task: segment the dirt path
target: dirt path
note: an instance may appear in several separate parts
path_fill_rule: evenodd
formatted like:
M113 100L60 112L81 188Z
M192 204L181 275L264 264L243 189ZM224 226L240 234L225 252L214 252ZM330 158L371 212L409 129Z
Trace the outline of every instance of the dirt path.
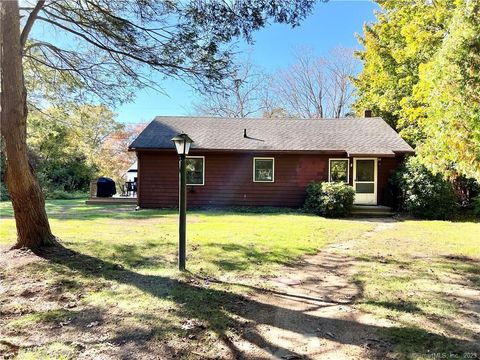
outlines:
M351 280L355 270L355 260L345 255L341 250L349 248L349 243L330 245L316 255L305 258L301 267L285 267L277 271L283 276L267 279L264 285L272 291L257 291L252 295L253 305L247 309L246 319L253 317L247 313L256 313L256 324L245 330L243 336L246 340L237 339L236 346L243 354L245 358L258 359L337 359L388 358L392 346L378 337L376 330L380 327L389 327L394 325L391 321L378 319L357 309L354 305L354 300L362 296L362 288ZM368 238L378 231L394 226L393 222L378 221L373 231L362 235ZM258 339L249 342L249 337L261 337L265 348L261 349L251 343L259 343ZM260 311L258 303L264 304L269 311Z

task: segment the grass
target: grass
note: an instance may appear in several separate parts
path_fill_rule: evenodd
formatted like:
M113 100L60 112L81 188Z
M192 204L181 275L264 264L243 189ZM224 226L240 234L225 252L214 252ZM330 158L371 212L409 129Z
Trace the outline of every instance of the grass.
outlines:
M245 276L271 273L278 265L292 263L302 255L315 253L327 243L352 239L373 226L369 224L342 220L330 220L297 212L275 209L268 212L249 212L212 210L208 211L188 211L188 238L187 243L188 269L195 273L201 272L205 275L226 275ZM177 212L173 210L151 210L133 211L132 206L105 205L99 206L87 206L80 200L54 200L46 202L52 230L62 241L68 247L83 254L92 255L106 261L110 261L132 270L153 273L165 273L175 268L178 231ZM0 243L11 244L15 241L14 219L3 219L0 231ZM0 203L0 215L4 217L13 216L11 206L7 203Z
M348 246L337 250L353 260L357 271L352 279L363 290L355 306L378 317L392 320L398 326L379 328L381 335L395 344L396 357L414 359L431 358L432 353L452 354L461 358L479 337L475 332L475 312L468 307L480 287L480 222L404 221L377 228L372 222L326 219L286 209L216 210L194 210L188 212L187 275L176 271L177 213L171 210L149 210L133 211L131 206L86 206L82 200L49 200L46 205L53 231L72 252L11 268L0 269L0 280L7 285L0 298L0 340L29 339L16 353L20 359L69 359L87 351L91 357L106 353L116 357L126 356L120 351L135 351L128 347L138 345L145 354L165 348L165 353L154 353L163 358L195 358L194 352L202 353L201 357L221 357L229 353L229 341L246 322L254 322L256 318L244 318L243 307L250 302L245 295L250 289L237 283L261 286L264 275L274 275L282 265L297 266L304 255L313 254L329 244L348 242ZM15 228L11 205L4 201L0 205L0 245L14 244ZM262 311L276 311L275 307L255 304ZM80 332L83 344L77 344ZM224 281L218 284L212 278Z
M209 276L226 281L260 285L262 275L271 274L281 265L293 264L306 254L313 254L329 243L351 239L372 228L371 224L340 220L329 220L284 209L269 209L265 212L251 211L246 213L235 210L188 211L187 264L189 274L181 275L176 271L176 256L178 229L177 212L172 210L144 210L136 212L129 206L86 206L82 200L49 200L46 205L52 229L66 247L76 252L75 256L58 257L49 262L36 262L22 267L22 278L30 280L25 283L16 278L16 271L2 271L3 278L12 285L8 293L0 296L3 314L8 314L4 325L10 337L26 336L40 343L45 340L42 335L31 335L30 330L34 327L40 332L51 333L51 328L63 329L65 339L76 329L93 332L100 328L109 334L109 342L92 339L90 347L99 352L109 351L107 343L121 344L136 339L160 342L168 348L175 349L173 354L164 354L166 358L185 358L194 345L185 346L185 338L198 328L208 328L194 343L201 343L202 353L215 357L219 350L217 344L220 338L231 336L231 329L240 327L235 304L245 302L243 295L247 288L241 286L216 284L208 281ZM19 349L18 355L25 358L69 357L72 350L68 340L64 340L64 348L57 343ZM10 203L0 203L0 243L6 245L15 243L15 227ZM41 295L44 299L36 305L29 300ZM188 327L193 318L195 324L193 330ZM73 304L72 308L65 308L65 304ZM91 324L101 324L87 328Z
M480 257L479 235L480 223L476 222L423 221L403 221L393 228L385 230L377 234L374 238L375 243L380 246L377 250L393 255L397 258L400 257L409 256L413 253L419 256L423 256L427 257L448 255L453 256L463 256ZM401 241L402 246L391 246Z
M386 329L383 333L397 343L397 351L406 354L413 354L411 358L426 359L432 357L425 350L453 358L463 358L462 347L452 339L478 341L478 328L466 324L475 324L475 317L479 316L466 305L476 301L480 287L480 224L473 222L464 223L440 221L404 221L382 231L375 233L372 237L358 241L351 251L359 261L359 271L355 276L355 281L362 287L363 291L360 308L375 315L390 319L402 325L402 328Z
M43 323L54 322L66 318L69 314L68 310L58 309L50 310L30 313L8 323L7 326L9 328L15 328L28 327L38 323Z

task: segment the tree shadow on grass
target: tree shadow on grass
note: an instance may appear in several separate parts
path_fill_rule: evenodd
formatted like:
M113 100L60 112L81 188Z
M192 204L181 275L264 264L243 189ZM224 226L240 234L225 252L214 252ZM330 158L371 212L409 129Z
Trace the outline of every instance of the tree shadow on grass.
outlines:
M167 256L168 252L164 251L172 245L169 243L159 243L149 246L152 243L147 243L146 246L140 246L129 244L113 244L114 255L119 258L127 267L140 269L143 268L151 268L172 266L176 261ZM145 254L146 250L151 250L150 253L154 252L150 249L158 250L158 254L148 256Z
M240 359L246 356L227 335L228 329L235 329L243 340L263 349L276 356L294 355L304 359L310 358L282 346L269 341L257 330L256 325L267 325L298 334L308 334L315 333L320 338L332 340L326 332L316 332L317 328L336 329L348 329L353 334L357 333L374 334L380 332L391 334L392 338L398 337L402 341L407 341L409 332L414 336L429 339L427 345L416 342L404 352L424 352L429 349L428 344L442 344L455 349L468 349L474 346L471 342L450 337L443 337L420 329L405 327L396 327L386 328L379 326L363 324L354 320L327 318L313 315L305 311L293 310L270 303L265 303L234 293L209 287L203 287L195 282L178 280L158 275L145 275L124 269L115 264L59 246L44 250L40 255L53 263L61 265L90 277L96 277L135 287L145 293L160 299L171 299L179 305L177 315L183 318L194 318L206 324L209 329L217 333L219 337L230 350L234 358ZM344 336L340 334L333 340L342 344L364 346L364 340L354 336ZM255 325L245 329L245 324L237 318L243 318ZM382 357L384 350L378 348L378 357ZM279 316L286 321L279 321Z
M80 245L78 241L64 240L65 246L88 248L90 252L97 254L101 254L106 261L114 262L126 267L138 269L159 268L171 267L177 262L173 255L176 244L161 238L159 239L163 241L144 240L129 244L111 242L106 245L105 241L101 241L97 239L85 239Z
M468 283L476 288L480 288L480 259L476 258L472 258L467 256L461 256L445 255L441 257L442 261L440 262L434 263L436 267L443 270L452 271L461 274L463 278L467 280L467 284ZM461 285L465 285L464 281Z
M236 244L214 243L201 244L202 247L210 248L222 251L223 256L211 261L222 270L225 271L242 271L259 265L270 264L276 264L293 266L299 264L300 260L299 253L307 253L312 250L299 247L295 249L298 253L292 253L292 249L286 248L272 249L264 250L257 246L252 246Z
M47 200L46 205L46 210L50 219L63 220L69 220L73 219L78 220L117 219L129 219L134 220L164 218L176 220L173 215L178 214L178 210L170 208L158 209L143 209L136 212L136 205L86 205L83 200L78 200L74 201L70 200ZM0 218L14 218L13 208L10 206L2 206L0 214Z
M179 212L173 209L147 209L139 211L135 211L135 206L109 205L104 205L100 206L95 206L91 208L85 207L69 207L64 211L60 211L53 209L48 212L49 218L60 220L69 220L73 219L78 220L95 220L102 219L125 220L129 220L136 221L140 220L161 219L176 221L175 215Z
M355 257L355 259L359 261L366 262L385 264L396 265L401 266L404 268L409 268L412 262L399 260L392 257L383 256L379 255L360 255Z
M375 301L371 300L363 302L364 304L376 306L385 308L385 309L414 314L421 314L425 315L424 311L413 302L402 300L401 299L397 301Z

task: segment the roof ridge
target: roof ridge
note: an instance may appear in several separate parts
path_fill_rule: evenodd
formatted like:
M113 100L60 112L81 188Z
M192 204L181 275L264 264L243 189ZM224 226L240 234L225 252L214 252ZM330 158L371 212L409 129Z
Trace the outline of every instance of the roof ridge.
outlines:
M174 118L181 119L198 119L221 120L236 121L247 120L258 121L256 120L277 121L319 121L352 120L370 120L372 119L385 121L380 117L367 117L369 118L361 117L351 117L329 118L295 118L283 117L279 118L257 117L247 117L243 118L235 117L206 116L199 116L177 115L159 115L155 116L154 120L159 119L170 119Z

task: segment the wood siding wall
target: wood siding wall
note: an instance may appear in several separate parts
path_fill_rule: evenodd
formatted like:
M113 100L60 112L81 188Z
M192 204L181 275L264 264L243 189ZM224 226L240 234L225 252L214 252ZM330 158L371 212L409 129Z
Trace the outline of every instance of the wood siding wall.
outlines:
M205 156L205 186L187 186L187 200L189 206L270 206L299 207L303 205L306 186L313 180L328 180L328 158L343 158L337 155L284 154L254 153L205 153L194 151L189 155L196 156ZM176 207L178 203L178 156L173 152L146 152L138 152L138 178L139 182L138 201L140 207ZM378 204L384 204L388 199L388 192L387 185L390 174L399 164L400 158L381 158L378 169ZM253 157L275 157L274 183L263 183L253 182ZM353 178L353 169L350 165L350 184Z

